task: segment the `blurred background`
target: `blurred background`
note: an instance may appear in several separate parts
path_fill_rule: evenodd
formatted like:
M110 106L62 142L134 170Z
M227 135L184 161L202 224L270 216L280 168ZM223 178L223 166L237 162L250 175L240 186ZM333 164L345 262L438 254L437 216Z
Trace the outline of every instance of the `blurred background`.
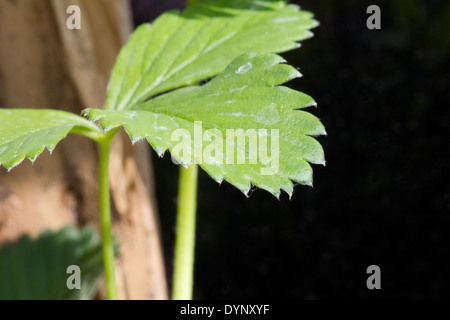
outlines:
M350 298L429 299L450 297L450 256L449 243L450 226L449 143L448 138L450 89L449 59L450 41L450 2L442 0L351 1L305 0L296 2L304 9L314 12L321 25L314 30L315 37L305 42L299 50L282 54L289 63L299 68L304 76L286 85L311 95L318 103L318 108L309 110L321 119L327 128L328 136L319 138L325 149L327 167L314 166L314 188L298 186L291 201L285 193L279 201L265 191L255 190L249 200L235 188L225 183L220 186L201 171L199 184L195 282L195 299L337 299ZM165 262L168 276L172 273L178 170L167 155L161 160L153 152L157 199L162 227ZM154 19L161 12L171 8L183 8L184 1L164 1L132 0L135 25ZM368 30L366 8L374 3L381 7L382 30ZM381 269L381 290L367 290L368 265L378 265Z
M315 14L321 25L314 30L315 36L302 44L300 49L282 54L288 62L298 68L304 77L285 84L314 97L319 106L308 110L320 118L326 127L329 136L317 138L325 149L327 167L314 166L314 188L297 186L292 200L284 193L279 201L266 191L254 190L249 198L227 183L219 185L201 170L199 182L197 236L194 299L427 299L450 298L450 176L448 130L450 119L450 2L442 0L407 0L385 1L351 0L300 0L295 2ZM0 167L0 298L105 298L104 287L97 293L102 263L98 233L97 145L87 139L72 134L50 155L45 151L33 166L28 160L10 174ZM135 25L151 21L167 9L184 9L185 0L40 0L0 0L0 108L57 108L78 114L87 106L102 106L105 96L106 86L117 54ZM167 155L161 159L144 142L132 147L126 134L114 141L111 160L112 222L120 250L115 264L120 299L165 299L169 297L173 264L178 181L178 169ZM70 264L81 265L85 273L91 265L92 276L85 277L84 291L73 295L66 287L66 266ZM75 3L82 7L84 28L76 32L66 28L67 6ZM371 264L381 267L381 291L366 288L367 269ZM381 7L381 30L369 30L366 25L368 5Z

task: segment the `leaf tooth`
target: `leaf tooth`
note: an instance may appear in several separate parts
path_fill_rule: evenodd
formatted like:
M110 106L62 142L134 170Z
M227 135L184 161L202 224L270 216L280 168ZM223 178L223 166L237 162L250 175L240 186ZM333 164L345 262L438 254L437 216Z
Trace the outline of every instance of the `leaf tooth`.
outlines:
M185 168L187 169L188 167L192 165L192 163L188 162L181 162L180 164Z
M109 131L118 127L120 127L114 124L104 125L106 124L101 124L102 129L107 132L108 131Z
M10 163L4 163L3 165L7 170L9 172L15 167L19 165L25 158L25 156L18 158L12 162Z
M267 186L259 186L259 188L260 188L267 191L277 198L279 200L280 200L281 190L278 186L278 188L271 188Z
M211 176L220 186L224 181L224 177L222 176L213 176L211 174Z
M306 104L306 107L316 107L317 109L317 103L314 99L310 99L312 100Z
M150 137L151 136L147 136L146 139L149 144L155 151L160 158L164 157L165 154L167 150L167 147L162 147L159 145L151 142ZM156 138L158 138L157 136Z
M99 120L100 117L101 119L101 115L95 115L95 111L96 110L88 108L90 109L85 109L81 112L82 116L86 117L87 118L92 121L96 121Z
M299 182L303 185L305 185L310 187L313 188L313 182L312 180L308 180L304 182Z
M157 153L160 158L163 158L165 154L167 151L167 149L160 151L156 150Z
M319 26L320 24L320 22L318 20L314 19L311 20L312 24L312 28L315 28Z
M135 137L131 138L130 139L133 146L138 142L142 140L143 139L137 138L133 138Z
M82 111L82 114L86 117L91 121L94 122L102 120L105 116L106 118L106 114L103 113L107 111L96 109L86 109Z
M321 165L325 167L326 167L326 161L324 160L320 160L322 161L318 161L313 164Z
M243 184L235 181L231 181L227 179L225 180L227 181L231 184L237 188L247 197L251 196L249 194L251 190L251 186L252 187L250 183L246 184Z
M132 145L134 145L138 142L142 140L146 139L150 136L147 134L143 136L141 135L133 135L127 127L125 127L125 130L131 141Z
M265 176L259 175L258 170L252 170L251 172L252 176L247 175L243 176L247 179L251 180L251 182L254 186L267 191L273 195L279 200L281 193L281 188L283 188L286 182L286 181L291 182L289 180L285 180L283 177L279 177L275 175L263 175Z
M288 193L289 199L291 202L292 200L293 195L294 193L294 189L292 192Z
M280 201L281 191L279 188L275 193L271 193L278 199L276 200Z
M47 146L46 146L48 151L49 151L51 155L52 153L56 147L56 144L51 144ZM43 151L45 149L43 148L39 153Z
M302 75L297 69L289 65L285 64L277 64L269 68L264 71L264 75L262 81L273 88L274 87L287 82L294 79L301 77Z
M306 160L312 164L319 165L321 165L325 167L326 165L326 161L323 159L319 159L312 161L308 160L305 158L302 159Z
M310 165L307 161L303 160L299 160L301 161L294 163L290 163L288 164L282 169L285 174L283 174L291 180L302 184L306 184L307 185L313 178L313 171Z
M45 149L49 150L50 154L53 151L56 146L56 144L53 144L49 146L42 146L39 148L33 151L26 154L26 158L30 160L33 165L36 160L42 153Z
M32 162L30 163L34 164L39 155L40 154L36 154L36 155L26 157Z
M81 115L85 117L88 117L89 115L90 109L85 109L81 111Z
M212 179L213 179L220 185L222 184L225 178L222 172L223 169L221 165L213 165L203 164L199 166L201 166L203 170L205 170Z
M254 190L253 191L251 186L250 186L247 189L243 190L239 188L239 187L237 188L241 190L240 191L244 193L244 194L247 198L251 198L250 197Z
M281 187L281 189L285 191L289 196L290 200L291 199L293 194L294 188L292 181L290 179L286 179L286 183L284 183Z

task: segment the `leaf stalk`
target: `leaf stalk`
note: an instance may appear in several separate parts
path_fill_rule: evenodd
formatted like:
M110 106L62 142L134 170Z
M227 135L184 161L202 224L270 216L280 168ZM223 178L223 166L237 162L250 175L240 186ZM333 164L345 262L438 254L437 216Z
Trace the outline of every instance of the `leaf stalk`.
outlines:
M172 296L173 300L192 300L194 267L195 245L196 219L197 193L198 175L198 164L193 164L187 169L180 165L179 192L178 197L177 220L176 230L175 249L173 284Z
M109 164L111 147L114 135L115 137L116 130L107 133L102 139L99 139L100 148L99 171L99 201L100 207L101 229L102 240L103 258L106 282L107 294L108 300L118 300L118 294L115 276L115 264L114 247L112 238L111 219L110 191L109 180Z

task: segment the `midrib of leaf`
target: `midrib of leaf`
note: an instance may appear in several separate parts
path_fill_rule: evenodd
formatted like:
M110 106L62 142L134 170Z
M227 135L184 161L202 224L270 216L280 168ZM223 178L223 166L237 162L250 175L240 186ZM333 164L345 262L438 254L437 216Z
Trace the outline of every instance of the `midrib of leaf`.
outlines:
M237 33L243 29L241 26L241 29L233 32L221 39L213 43L213 45L210 45L212 41L215 37L220 31L220 24L216 30L211 36L208 42L204 46L198 53L191 58L190 61L191 62L197 59L202 55L225 43L227 41L233 38ZM171 72L167 75L163 81L167 80L176 72L183 70L189 63L189 62L181 64ZM231 23L236 22L232 19L228 20L229 21L224 21L225 26L221 26L225 29ZM194 39L198 36L199 32L194 35ZM208 19L209 22L213 19ZM191 40L189 44L193 43ZM180 69L180 65L183 65ZM208 26L208 24L205 25ZM181 50L180 53L181 55Z
M194 61L207 52L212 50L217 47L232 39L243 27L233 33L228 37L223 37L223 41L215 42L215 46L208 48L208 46L220 30L220 25L218 26L216 31L210 37L209 42L204 45L198 52L196 55L184 62L180 63L174 67L175 64L186 48L190 46L198 37L203 28L208 27L212 19L200 18L204 21L201 27L191 37L179 50L178 54L174 56L171 62L159 77L147 88L140 94L135 96L131 101L128 99L128 108L130 108L145 96L150 95L149 99L151 98L152 90L157 87L163 82L168 80L174 74L184 69L190 62ZM181 21L175 30L170 35L157 54L155 54L156 57L145 71L134 88L130 97L134 95L141 88L142 82L146 75L150 74L153 68L153 66L158 65L158 59L162 59L159 53L163 52L170 42L173 41L173 36L183 25L184 19L194 19L192 18L181 17ZM235 21L232 19L225 21L225 27ZM148 41L146 49L148 45L152 41ZM143 61L142 59L141 64L142 66ZM157 93L163 93L162 91ZM126 102L122 104L127 104Z
M151 86L146 89L142 94L138 95L130 102L129 107L130 108L143 97L150 95L149 100L151 97L151 91L156 88L162 83L170 79L172 75L183 70L189 63L196 60L203 55L213 50L221 45L224 45L228 42L235 40L242 30L245 30L248 25L251 24L252 20L258 20L256 15L246 17L242 17L248 20L241 24L240 29L236 30L219 40L213 43L213 46L208 46L220 30L220 25L217 29L214 34L211 35L209 42L190 59L180 64L175 68L174 65L185 49L199 36L201 29L209 26L208 22L212 21L212 19L204 19L205 23L201 27L180 50L177 56L173 58L170 66L166 68L163 74L160 75L157 80L153 82ZM151 72L151 67L147 70L146 70L138 85L140 87L142 80L145 76L147 74ZM225 22L224 28L232 23L236 23L236 21L230 18L230 20ZM173 32L165 44L165 48L168 42L172 39ZM159 62L154 60L151 66L156 65ZM183 24L181 22L181 25L177 27L177 31ZM193 19L191 18L183 17L183 19ZM173 69L171 72L167 73L172 67ZM241 35L242 38L245 38L245 35ZM155 93L164 93L164 91ZM259 25L255 25L254 28Z
M276 6L268 2L263 2L261 8L266 7L271 9L256 11L249 10L252 6L250 1L240 3L235 9L228 0L220 2L207 2L198 6L200 11L196 12L192 10L183 14L171 12L162 16L148 29L142 29L141 42L146 42L137 48L140 56L128 50L127 64L122 63L121 67L125 72L123 76L118 76L112 93L108 94L107 109L118 110L128 109L154 96L182 86L191 85L193 81L200 81L215 74L221 70L212 70L207 66L225 64L231 57L220 58L220 52L214 52L218 47L226 51L236 46L236 55L245 52L242 44L248 39L266 30L266 25L276 19L281 20L286 23L273 24L277 28L288 28L292 21L297 20L302 25L295 27L296 31L292 33L287 33L285 37L281 37L275 32L271 33L274 39L267 38L263 40L268 44L263 44L263 52L285 51L293 47L292 42L306 38L307 30L316 25L311 15L295 6L280 4ZM190 39L182 42L181 47L176 47L177 34L183 31L183 27L192 28L185 33ZM129 75L138 73L138 80L130 87L125 87L126 79L130 79ZM205 16L210 9L229 16L209 17ZM148 51L152 44L158 47L157 52ZM214 30L211 34L202 31L211 26ZM188 53L184 56L184 51L193 45L192 53ZM141 66L140 70L133 69L132 64ZM160 38L159 33L170 32L165 36ZM140 63L134 63L133 58L140 58ZM237 24L237 29L229 28L232 24ZM223 18L217 26L213 22ZM173 54L167 52L169 45ZM207 59L200 65L199 60L204 61L203 57ZM205 38L197 42L200 36ZM151 37L145 39L146 33ZM254 42L258 47L260 42ZM169 56L170 60L165 61Z
M164 81L171 76L170 75L181 70L190 62L198 58L202 54L200 52L192 58L183 63L180 63L178 66L174 67L174 65L183 53L186 48L190 46L204 28L209 26L210 19L203 19L205 20L199 30L193 34L190 38L179 51L177 55L173 58L171 64L169 65L161 76L160 80L153 83L151 87L145 91L142 95L144 96L150 92L154 88L160 84L163 80ZM173 67L172 71L168 75L168 71ZM183 66L182 68L178 67Z
M135 95L136 91L139 90L142 82L145 78L145 75L151 73L154 67L154 66L158 65L158 60L163 59L163 55L160 55L161 51L162 53L170 42L170 40L172 37L179 29L182 25L180 22L179 24L168 37L169 41L165 41L164 43L155 55L156 59L152 60L152 62L147 69L146 67L143 73L140 77L138 81L128 95L126 100L123 104L133 105L134 101L141 99L144 94ZM146 90L149 91L160 83L163 75L159 75L156 81ZM145 47L142 57L140 65L142 66L144 65L145 53L148 47L151 43L151 41L148 41ZM135 98L130 98L135 96ZM123 107L119 109L126 108Z
M162 110L157 112L145 110L134 110L135 112L152 114L156 116L160 115L164 115L168 117L173 122L174 126L180 129L185 129L189 131L188 127L194 127L194 122L197 121L183 116L178 113L174 113L162 111ZM202 122L202 138L205 131L212 129L217 129L223 133L224 128L218 126L208 122L202 120L198 120ZM246 156L246 160L249 153L244 149L235 145L232 147L236 150L242 150ZM223 146L229 145L228 144L226 139L226 135L223 135L221 140L223 141ZM126 130L131 140L135 142L135 137ZM147 139L152 137L147 134L147 135L140 137L140 139ZM114 129L102 126L104 130L109 130ZM180 123L184 123L182 122L186 122L185 126L180 126ZM260 167L266 165L260 164L254 165ZM179 124L175 119L181 120ZM124 110L120 112L129 112ZM123 125L127 125L125 122ZM187 163L183 165L188 165ZM163 154L159 154L160 156Z
M193 61L194 61L201 55L206 53L214 48L214 46L209 47L211 43L217 34L220 30L219 30L221 26L220 24L219 26L217 26L218 31L217 29L213 34L212 33L207 43L206 44L206 41L204 46L198 54L193 56L193 57L180 64L176 67L168 74L164 80L170 79L172 75L184 69L187 65ZM222 27L224 28L234 21L231 20L229 21L224 21L225 23L222 22ZM229 37L224 37L224 38L218 41L213 43L217 46L219 45ZM198 37L198 32L194 37ZM235 34L230 34L230 37L234 35ZM207 26L210 24L208 23L205 25ZM213 19L207 19L210 21ZM192 44L192 41L189 43Z
M204 120L197 120L184 116L178 112L176 113L169 112L165 112L161 110L157 111L152 111L142 110L141 112L147 112L155 114L163 114L172 118L177 118L186 122L193 127L195 121L202 121L202 137L203 133L210 129L216 129L222 132L222 140L224 147L227 143L225 138L226 136L225 132L226 128L218 126L213 123L208 122ZM302 139L313 139L317 144L319 143L304 131L301 131L301 137L293 136L290 131L284 132L283 130L283 142L289 145L292 150L303 151L299 149L299 142L303 144ZM263 125L258 129L275 129L268 125ZM316 164L325 164L322 161L316 162L305 159L309 162ZM244 152L247 157L249 153L245 150L241 148L236 148L236 146L233 148L244 151ZM255 117L253 114L247 114L240 116ZM303 160L304 158L298 155L298 160ZM241 129L245 130L249 128L242 127L244 128L233 128L236 129ZM297 109L292 112L299 112ZM202 116L206 115L202 113ZM300 154L302 152L297 152ZM270 134L267 135L270 137ZM177 123L177 127L179 127ZM281 128L274 128L277 129Z
M157 107L157 106L144 109L143 110L140 104L130 110L151 112L156 114L160 113L172 117L176 117L194 123L194 121L200 121L200 119L189 118L186 116L193 115L211 116L218 115L228 115L238 117L249 117L256 118L257 115L250 113L244 113L241 111L238 115L234 112L228 113L218 113L216 109L212 108L206 108L210 105L214 105L221 102L211 102L208 96L197 96L187 100L183 100L183 106L171 105L169 111L166 106ZM256 97L236 97L240 102L244 102L267 101L264 99L259 99ZM300 112L306 116L313 116L309 113L302 110L293 110L293 112ZM182 110L197 111L194 113L183 113L184 117L180 115ZM262 128L269 128L271 125L258 123ZM227 94L229 92L223 91L219 92L216 92L218 96ZM200 106L194 109L188 105L193 104ZM211 123L210 129L219 128ZM251 129L252 127L241 126L242 129ZM308 132L302 131L303 134L308 135ZM202 123L208 123L202 118ZM278 86L278 88L285 88L287 87ZM204 103L205 99L209 104ZM257 88L254 88L257 92ZM251 87L247 89L252 89Z

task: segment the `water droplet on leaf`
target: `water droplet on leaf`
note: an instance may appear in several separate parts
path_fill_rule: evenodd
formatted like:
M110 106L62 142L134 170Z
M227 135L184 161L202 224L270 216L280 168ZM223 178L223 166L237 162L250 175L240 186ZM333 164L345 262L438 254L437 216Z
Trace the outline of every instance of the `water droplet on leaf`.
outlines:
M236 71L237 74L243 74L250 70L252 68L252 64L249 62L247 62L247 63L239 67Z

